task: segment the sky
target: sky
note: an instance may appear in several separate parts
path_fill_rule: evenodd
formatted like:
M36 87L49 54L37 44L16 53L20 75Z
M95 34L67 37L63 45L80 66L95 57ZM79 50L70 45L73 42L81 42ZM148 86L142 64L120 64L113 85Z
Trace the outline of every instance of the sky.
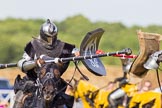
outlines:
M110 22L118 22L122 23L127 26L140 25L138 26L158 25L162 25L162 0L2 0L0 4L0 19L4 19L9 17L18 18L22 18L27 19L32 18L36 19L37 18L45 19L49 18L52 20L61 21L69 17L76 15L82 15L89 19L90 21L94 22L99 21Z

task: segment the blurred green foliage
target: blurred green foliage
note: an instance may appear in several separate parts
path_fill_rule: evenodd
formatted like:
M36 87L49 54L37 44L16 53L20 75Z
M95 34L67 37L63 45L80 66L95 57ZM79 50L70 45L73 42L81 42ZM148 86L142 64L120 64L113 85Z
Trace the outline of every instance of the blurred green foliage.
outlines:
M105 31L100 41L99 48L105 52L115 52L123 49L124 48L131 48L133 52L133 54L138 54L139 49L139 45L137 37L137 30L141 30L145 32L150 32L155 33L162 34L162 26L155 25L151 25L146 27L143 27L135 25L131 27L128 27L123 24L119 22L114 22L112 23L99 21L97 22L92 22L88 19L85 17L81 15L75 15L77 16L69 17L61 22L55 21L54 22L58 27L59 31L58 36L59 39L66 42L74 44L79 48L82 40L87 33L88 32L93 30L97 28L103 28ZM34 37L38 36L40 27L45 21L44 19L20 19L8 18L4 20L0 20L0 53L1 51L0 59L0 63L7 63L16 62L20 59L21 59L25 45ZM120 64L120 60L118 58L112 57L106 57L105 59L101 58L101 59L104 63L112 65L116 65Z

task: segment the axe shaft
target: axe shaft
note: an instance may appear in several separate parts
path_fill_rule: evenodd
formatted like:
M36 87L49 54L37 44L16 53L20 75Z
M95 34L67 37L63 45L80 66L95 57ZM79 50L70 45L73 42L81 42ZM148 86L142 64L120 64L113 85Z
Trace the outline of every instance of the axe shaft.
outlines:
M101 57L112 56L118 54L125 54L125 52L114 52L110 53L101 54L89 55L83 56L73 57L65 58L61 58L60 61L64 62L65 61L69 61L82 60L96 58Z
M8 64L0 64L0 69L8 68L9 67L17 67L17 63L10 63Z
M59 58L59 60L60 62L71 61L83 60L95 58L101 57L112 56L119 54L132 54L130 53L126 50L122 50L122 51L113 52L103 53L105 54L100 54L88 55L75 57L63 58ZM48 62L56 62L56 60L54 59L52 60L48 60L44 61L47 63Z

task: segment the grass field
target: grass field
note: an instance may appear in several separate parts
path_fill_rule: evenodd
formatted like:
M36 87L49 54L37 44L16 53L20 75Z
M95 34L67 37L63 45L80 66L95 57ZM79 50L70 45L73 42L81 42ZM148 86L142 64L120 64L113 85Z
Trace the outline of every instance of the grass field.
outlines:
M122 76L122 68L119 66L108 66L110 65L105 66L107 71L107 75L105 76L97 76L88 71L82 64L81 66L79 66L81 71L89 78L89 82L99 87L102 87L106 85L109 81L113 81L116 77L118 77ZM8 79L9 79L9 80L12 85L14 84L14 80L19 73L22 76L26 75L24 74L17 68L8 68L6 69L1 69L0 72L0 77L4 77ZM158 86L156 72L154 71L149 71L146 76L143 80L142 82L144 82L146 80L150 80L152 83L152 88L154 88ZM73 75L75 67L72 66L71 65L63 75L62 77L65 79L71 79L71 78ZM78 71L76 71L75 74L75 78L78 79L80 78L80 75ZM161 74L162 72L158 73L160 74L160 78L162 78L162 74Z

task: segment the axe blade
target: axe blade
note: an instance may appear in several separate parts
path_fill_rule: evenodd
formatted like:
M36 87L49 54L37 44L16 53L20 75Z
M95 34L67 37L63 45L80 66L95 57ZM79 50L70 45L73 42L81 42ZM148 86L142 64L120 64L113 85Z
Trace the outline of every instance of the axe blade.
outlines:
M92 31L88 32L82 41L80 47L80 55L83 56L91 55L96 54L97 49L98 51L98 46L101 38L104 32L105 31L101 28L97 28L99 29L96 29ZM101 58L94 58L90 59L82 60L82 62L87 69L94 74L100 76L105 76L106 74L106 70L103 64L100 59Z

